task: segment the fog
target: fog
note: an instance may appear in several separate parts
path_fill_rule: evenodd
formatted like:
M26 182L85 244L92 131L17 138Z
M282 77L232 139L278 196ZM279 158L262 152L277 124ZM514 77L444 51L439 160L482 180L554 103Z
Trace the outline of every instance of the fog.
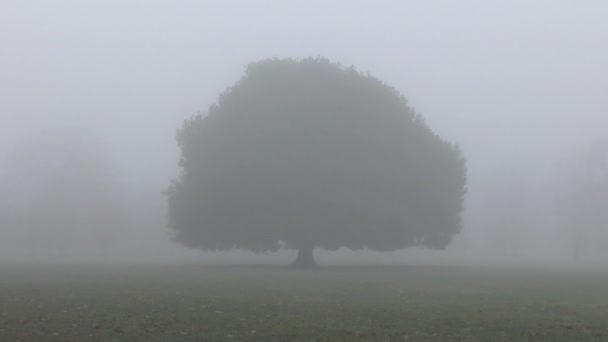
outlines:
M174 136L186 118L207 110L221 92L240 78L247 63L269 57L298 58L322 56L369 73L400 91L439 135L460 145L467 159L468 183L463 229L446 251L410 250L387 253L360 251L318 252L321 263L400 263L417 262L601 264L608 262L608 220L592 216L605 210L605 200L582 197L600 206L581 216L599 228L589 233L578 220L564 228L563 199L580 181L589 149L608 138L608 51L606 47L608 4L603 1L443 1L421 2L385 1L179 1L5 1L0 4L0 192L0 216L0 261L175 262L281 262L293 256L292 250L253 258L249 252L203 253L174 244L166 224L164 191L178 173L179 152ZM60 146L82 146L112 171L106 178L117 183L101 187L125 218L112 226L121 228L103 250L99 238L76 236L71 232L52 232L70 251L36 254L38 233L26 234L5 221L15 211L15 192L22 201L17 208L32 208L42 192L23 193L34 185L18 186L17 180L38 167L35 162L64 150ZM31 179L41 180L46 174L33 173Z

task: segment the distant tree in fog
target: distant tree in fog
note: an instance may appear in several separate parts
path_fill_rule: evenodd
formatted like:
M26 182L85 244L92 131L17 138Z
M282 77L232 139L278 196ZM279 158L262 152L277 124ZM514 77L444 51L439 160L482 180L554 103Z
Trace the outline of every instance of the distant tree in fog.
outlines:
M5 245L7 241L13 238L14 234L15 224L12 222L14 209L11 202L11 193L9 192L9 188L5 182L2 172L0 172L0 257L7 247Z
M120 238L120 228L125 219L126 205L117 175L99 147L89 136L75 132L62 132L62 134L44 136L23 145L14 154L4 171L3 182L9 195L4 200L11 209L6 228L16 233L11 236L22 246L29 246L32 255L36 257L57 257L72 256L79 250L79 256L83 253L102 253Z
M531 248L538 247L539 241L543 239L537 232L542 210L538 198L538 194L534 186L523 168L521 163L514 167L506 166L496 169L482 188L482 200L479 208L480 222L489 247L497 255L503 253L513 258L520 257L522 253L529 252Z
M583 151L571 159L567 168L565 183L561 196L558 200L557 209L561 224L569 238L569 243L573 248L575 256L578 257L586 251L595 248L608 250L608 140L594 142Z
M181 152L181 174L168 189L169 221L177 240L187 246L210 250L241 248L257 252L278 250L281 240L290 248L299 249L295 265L314 266L313 247L334 250L341 247L387 251L413 246L422 246L443 249L460 229L460 218L466 182L465 161L458 147L436 135L395 89L370 76L323 59L285 60L272 59L250 64L241 80L222 94L216 104L211 106L205 116L198 115L186 121L177 138Z

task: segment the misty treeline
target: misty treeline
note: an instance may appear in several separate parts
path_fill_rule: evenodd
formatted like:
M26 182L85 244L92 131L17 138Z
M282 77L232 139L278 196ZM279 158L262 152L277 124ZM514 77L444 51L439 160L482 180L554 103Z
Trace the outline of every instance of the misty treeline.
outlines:
M164 199L157 189L142 191L137 185L125 182L119 171L125 169L106 154L94 136L59 130L54 134L30 138L21 145L2 166L0 188L0 255L7 260L98 260L130 257L140 253L147 257L169 240L168 234L161 234L166 224ZM561 160L555 162L548 171L540 176L528 173L526 164L511 163L496 168L469 193L478 199L467 206L464 214L466 218L462 233L468 241L466 247L470 252L510 259L523 259L531 257L552 258L580 261L606 256L608 247L608 140L596 141L565 154Z
M467 211L467 227L477 233L475 244L487 251L487 255L510 259L527 259L531 258L573 260L578 261L603 259L608 253L608 140L596 140L573 149L539 172L530 171L538 167L522 160L505 163L495 168L479 183L475 195L476 199Z
M1 169L0 196L0 257L20 261L96 261L111 260L118 261L151 254L144 249L153 249L159 237L159 228L164 225L163 205L161 201L133 184L126 184L122 172L123 168L115 162L102 141L88 130L60 129L56 131L48 131L23 141L11 155Z
M160 189L136 181L137 177L123 177L129 167L116 160L103 142L103 131L92 134L89 130L59 129L24 139L0 167L0 256L5 260L68 260L72 261L119 260L136 256L144 260L171 246L170 232L166 215L168 207ZM562 158L535 175L527 162L508 160L483 175L469 178L463 225L456 242L449 246L447 253L465 250L480 257L495 256L508 259L555 258L579 261L606 256L608 252L608 140L597 140L563 153ZM258 95L263 90L246 80L220 97L220 107L212 106L210 119L215 125L203 125L200 131L187 129L205 121L201 115L186 123L178 138L199 141L218 169L208 169L228 184L238 172L258 171L259 181L248 185L251 200L246 206L264 205L255 187L270 181L275 187L275 179L263 178L281 170L270 168L266 163L250 164L255 170L239 169L240 161L253 156L255 143L264 143L276 153L288 155L288 145L275 144L262 133L255 140L242 134L230 135L254 121L239 117L241 108L259 107L261 112L278 104L288 108L293 104L273 101L274 93ZM393 132L391 138L377 133L376 145L362 144L362 140L324 140L317 136L313 142L345 147L349 144L361 144L357 151L371 149L400 153L392 143L401 139L392 122L379 123L366 115L369 110L357 111L371 99L378 106L386 106L382 99L388 99L392 119L405 112L423 133L426 127L413 111L390 89L373 79L347 70L345 74L332 75L321 89L311 83L307 89L315 89L325 105L335 105L327 95L344 86L333 82L359 82L354 90L369 89L360 93L343 93L355 107L347 110L361 114L363 125L350 127L362 138L371 126L379 133ZM327 201L334 194L344 194L343 198L336 198L333 206L324 208L328 222L342 222L361 227L359 237L343 236L336 230L331 237L320 235L308 244L332 250L344 246L355 249L376 244L376 251L412 246L445 247L459 227L448 227L449 237L423 230L407 236L408 241L400 241L392 224L387 224L382 238L362 220L330 214L336 203L359 205L360 195L336 184L356 184L339 175L317 174L317 178L325 181L318 190L327 192ZM185 223L193 231L183 230L175 238L195 247L205 244L238 247L258 243L260 250L277 250L280 239L290 248L302 248L301 232L315 219L302 212L305 208L287 206L296 199L283 195L281 215L277 214L272 231L257 235L255 231L247 231L248 235L201 239L200 220ZM210 182L207 187L217 191L212 199L193 193L191 203L206 203L236 222L244 222L233 211L234 203L218 201L228 188L216 189L218 183ZM381 157L374 166L393 165L384 171L386 183L372 190L398 197L394 187L402 178L395 169L408 166L410 159L384 164ZM316 164L276 164L283 168L295 167L313 170L322 166L337 167L331 157L303 150L301 154ZM267 110L268 116L258 123L260 131L290 126L279 114ZM375 202L373 195L365 204L377 207L379 223L388 214L398 217L404 213L398 208ZM269 89L297 100L297 95L271 77L262 76L254 81L273 85ZM285 179L282 187L267 197L293 187L294 193L314 195L296 179ZM176 187L195 189L185 172L182 178L169 189L169 200ZM438 224L432 203L441 202L441 193L429 205L418 210L430 210L424 220ZM443 142L432 134L420 134L434 149L441 150ZM305 217L307 221L292 223L296 231L286 235L282 222ZM289 133L295 147L303 145L295 138L307 140L310 136L296 130ZM182 163L193 163L196 169L207 168L197 160L202 154L198 151L195 158L182 158ZM341 154L346 161L352 152L352 165L358 165L359 156L346 147ZM459 215L460 203L447 207L445 217ZM213 149L215 143L225 140L232 150ZM413 189L420 184L417 179L403 181ZM459 175L454 192L458 195L463 184ZM299 118L304 125L311 124L309 115ZM374 180L363 177L365 184L374 184ZM230 169L218 168L223 164L236 166ZM433 178L430 189L441 182ZM425 156L419 155L420 161L429 162ZM197 133L211 129L204 137ZM310 70L303 70L307 77L313 74ZM227 221L218 219L218 228ZM331 107L333 113L345 109ZM461 166L460 161L445 165ZM247 212L239 207L239 216ZM266 162L279 162L269 157ZM193 207L197 215L202 212Z

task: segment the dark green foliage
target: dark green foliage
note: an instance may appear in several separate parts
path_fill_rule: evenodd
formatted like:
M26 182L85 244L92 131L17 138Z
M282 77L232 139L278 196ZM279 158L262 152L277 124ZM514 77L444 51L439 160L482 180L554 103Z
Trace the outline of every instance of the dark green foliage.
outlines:
M429 129L423 120L394 89L372 77L322 59L288 60L272 59L250 64L241 80L221 95L217 104L210 107L206 116L198 115L185 122L177 137L182 153L180 164L183 172L168 190L169 220L178 241L188 246L211 250L241 248L257 251L273 251L279 248L279 241L285 241L288 247L301 248L309 246L332 249L341 247L387 251L417 245L443 249L460 229L460 216L466 181L465 161L457 147L443 140Z

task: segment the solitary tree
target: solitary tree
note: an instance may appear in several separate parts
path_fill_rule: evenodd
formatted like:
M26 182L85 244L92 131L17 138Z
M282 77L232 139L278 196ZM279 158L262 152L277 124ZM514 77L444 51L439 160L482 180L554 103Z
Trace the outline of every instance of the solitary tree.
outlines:
M210 107L206 115L197 115L186 121L176 135L181 152L181 173L168 189L169 222L175 233L176 240L188 246L209 250L241 248L256 252L277 250L283 243L298 250L295 266L314 266L313 248L336 249L341 247L387 251L413 246L444 248L460 228L460 216L466 181L465 161L457 146L445 141L433 132L395 89L370 76L325 60L308 58L303 60L265 60L248 65L243 78L220 96L218 102Z

